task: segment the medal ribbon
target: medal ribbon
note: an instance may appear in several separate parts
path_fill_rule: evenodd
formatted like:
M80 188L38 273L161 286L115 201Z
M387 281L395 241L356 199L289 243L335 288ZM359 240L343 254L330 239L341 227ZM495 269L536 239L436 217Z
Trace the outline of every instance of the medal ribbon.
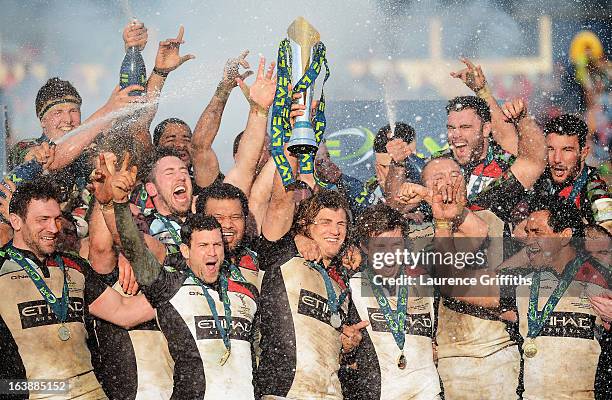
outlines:
M163 216L157 212L155 212L155 217L158 219L162 222L172 238L176 246L180 246L182 242L180 236L174 227L171 222L167 217ZM179 250L177 249L173 249L175 250L171 252L176 252Z
M332 281L327 271L321 266L317 263L312 262L308 260L308 265L316 270L320 273L323 278L325 284L327 295L327 302L329 310L333 314L337 314L340 306L342 305L348 295L349 291L348 288L342 292L338 299L332 284Z
M380 309L384 316L387 324L399 349L403 351L406 333L405 323L407 315L408 303L408 288L407 284L400 286L399 291L397 307L396 311L394 313L381 287L374 282L374 274L370 267L366 267L365 270ZM404 266L402 266L401 274L404 276Z
M540 283L540 271L535 272L530 290L530 294L528 312L528 338L536 338L556 306L574 278L584 261L583 257L577 257L570 265L566 267L555 289L548 299L542 311L538 311L538 303Z
M322 88L329 77L330 72L326 56L326 49L322 42L318 42L313 49L312 62L301 79L293 85L292 91L288 91L291 83L291 49L288 38L279 43L277 59L277 86L272 109L271 129L272 133L271 144L271 154L281 178L283 185L286 186L295 182L295 177L287 160L284 155L283 145L290 140L292 130L289 119L293 93L305 93L315 81L320 72L321 66L325 66L326 72ZM324 113L325 107L325 98L322 90L318 106L313 120L316 143L319 144L325 131L326 121ZM305 174L314 173L313 155L305 154L300 157L300 172Z
M580 176L575 182L573 186L572 190L569 196L568 197L568 201L573 204L575 200L579 193L587 182L588 174L587 167L585 166Z
M51 308L53 312L61 324L66 321L68 313L69 291L65 267L62 258L58 255L54 258L63 274L63 282L62 297L58 299L49 288L41 276L36 270L14 246L9 246L6 252L14 262L16 262L27 274L35 285L45 301Z
M228 351L231 351L230 331L232 326L231 323L232 319L230 302L228 294L228 280L226 275L222 273L219 276L219 284L220 290L219 296L223 303L225 314L224 318L226 323L227 329L222 326L216 307L214 300L208 291L209 290L214 290L196 276L189 267L186 271L189 276L200 286L208 304L225 346Z
M482 170L475 181L470 191L470 195L467 197L470 202L474 200L479 193L479 189L482 182L482 177L486 168L490 165L494 158L493 150L490 140L489 143L487 153L484 161Z

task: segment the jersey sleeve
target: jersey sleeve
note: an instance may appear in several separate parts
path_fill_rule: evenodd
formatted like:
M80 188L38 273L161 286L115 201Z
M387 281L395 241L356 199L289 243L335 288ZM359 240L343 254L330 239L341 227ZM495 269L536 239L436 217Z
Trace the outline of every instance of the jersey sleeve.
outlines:
M184 260L177 255L171 255L166 257L165 263L155 281L150 285L143 287L143 293L153 308L157 308L160 305L170 300L178 291L188 276L186 272L187 267Z
M297 249L294 242L294 236L289 232L277 241L270 241L262 234L253 244L252 249L258 254L258 265L260 270L266 271L273 267L282 265L281 261L290 259L298 253Z
M526 191L522 184L518 181L509 168L504 173L493 181L470 202L469 208L475 211L488 209L499 217L502 221L509 221L512 216L512 212L515 207L526 195Z
M85 304L90 305L109 287L91 267L87 262L81 263L81 270L84 276L85 280L84 298Z

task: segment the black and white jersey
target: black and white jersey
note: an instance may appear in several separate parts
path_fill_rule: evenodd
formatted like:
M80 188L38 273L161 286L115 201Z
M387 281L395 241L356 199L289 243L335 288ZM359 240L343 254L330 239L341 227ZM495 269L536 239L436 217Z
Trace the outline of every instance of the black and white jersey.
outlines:
M172 393L174 363L170 355L165 337L154 319L127 330L111 323L94 317L88 326L91 338L89 342L92 354L92 363L97 377L109 398L116 400L160 400L169 399ZM113 289L125 296L123 291L117 280L118 273L116 269L113 273L101 276L102 280L112 285Z
M65 325L70 330L70 339L62 341L57 333L61 325L56 316L26 272L6 254L7 245L0 250L0 292L3 296L0 306L0 379L35 379L67 380L69 391L55 397L47 395L33 395L29 398L68 398L93 399L106 398L93 372L90 353L86 345L87 335L84 322L84 315L88 306L106 290L107 286L97 278L86 261L78 257L64 253L57 253L62 259L67 276L69 295L68 313ZM40 262L30 251L19 250L26 260L44 280L48 287L57 297L61 298L65 275L52 257Z
M406 320L406 335L404 347L404 353L406 360L406 369L399 369L398 362L400 352L372 290L370 281L364 273L358 272L350 278L352 301L350 313L351 325L360 321L369 321L369 326L362 331L363 339L355 354L355 368L346 367L341 375L345 399L373 400L414 399L431 400L437 398L441 391L439 378L434 360L432 343L435 332L434 294L432 286L413 285L409 286L408 309ZM397 295L386 296L393 311L397 310ZM408 274L415 277L425 272L415 268Z
M303 258L298 256L292 237L287 236L276 242L260 246L259 251L265 255L266 264L260 264L261 269L265 271L262 282L260 303L261 327L261 356L256 374L257 395L268 395L300 399L342 399L341 385L338 378L339 358L341 348L340 331L331 326L327 292L322 275L315 269L309 266ZM343 289L341 280L329 269L335 295L339 297ZM348 301L344 301L340 310L341 319L345 322L348 310Z
M176 255L166 257L166 262L155 282L143 290L152 306L156 309L158 325L168 341L168 347L174 363L173 388L172 399L254 399L252 356L251 349L254 317L257 310L257 290L249 284L240 284L230 280L228 290L232 314L232 325L230 330L231 346L231 354L224 366L218 363L226 350L220 333L201 287L186 273L187 267L183 258ZM207 289L215 302L218 315L224 328L228 328L224 319L225 311L217 289Z
M593 309L588 296L608 292L612 283L610 271L604 267L586 260L583 264L554 309L535 341L538 353L532 358L524 356L524 399L594 399L595 379L601 351L599 340L602 333L602 322ZM518 311L520 335L524 338L528 337L528 314L530 291L530 286L524 285L515 288L516 305ZM551 269L541 270L538 310L542 309L559 282L560 275ZM521 271L526 278L533 277L533 272Z

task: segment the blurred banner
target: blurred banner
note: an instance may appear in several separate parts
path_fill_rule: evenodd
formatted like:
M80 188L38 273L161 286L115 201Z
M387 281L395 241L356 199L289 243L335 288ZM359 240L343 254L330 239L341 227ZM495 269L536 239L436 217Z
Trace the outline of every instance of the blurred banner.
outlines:
M329 150L332 160L347 174L365 181L375 174L374 164L373 141L378 130L389 122L386 109L393 108L396 122L404 122L410 125L415 129L417 136L417 152L426 157L446 147L446 101L418 101L402 100L387 104L382 101L328 101L326 108L326 113L328 125L325 137L325 142Z

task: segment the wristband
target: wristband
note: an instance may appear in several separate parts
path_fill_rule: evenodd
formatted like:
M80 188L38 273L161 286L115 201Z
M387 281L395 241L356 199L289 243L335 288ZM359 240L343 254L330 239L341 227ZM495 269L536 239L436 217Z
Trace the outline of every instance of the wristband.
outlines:
M153 72L154 73L162 77L167 77L170 72L171 71L163 71L161 70L156 67L154 67Z
M447 230L452 231L453 227L453 224L451 220L441 219L436 219L435 221L434 219L434 224L435 230L441 229L442 230Z
M492 94L488 85L485 82L485 85L481 88L476 91L475 92L478 98L486 99L492 96Z
M111 201L105 204L101 203L99 203L100 207L102 212L114 211L114 201L111 200Z

